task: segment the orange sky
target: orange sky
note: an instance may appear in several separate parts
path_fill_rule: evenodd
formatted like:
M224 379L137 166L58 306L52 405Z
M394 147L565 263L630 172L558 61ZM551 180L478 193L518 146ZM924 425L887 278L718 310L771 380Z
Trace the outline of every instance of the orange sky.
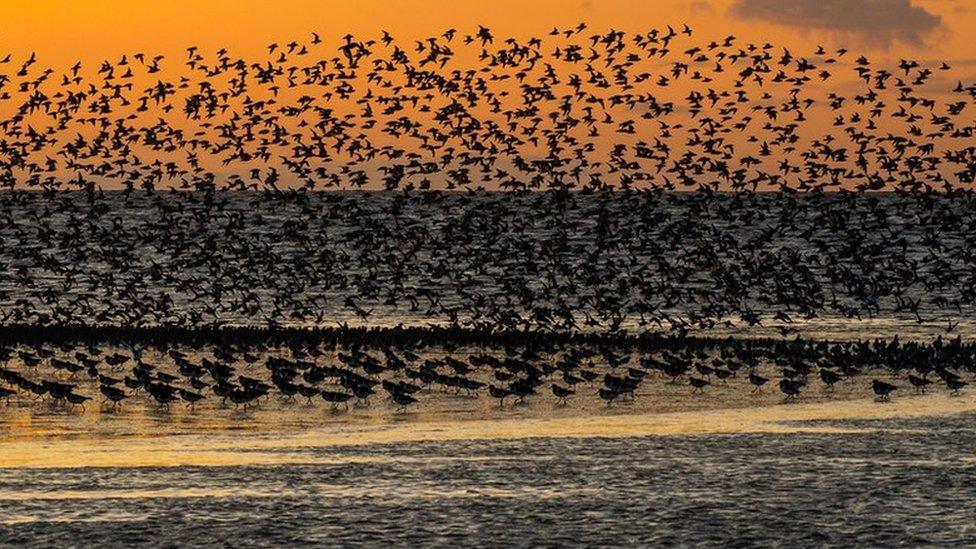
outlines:
M0 50L17 52L36 51L44 63L69 62L76 59L99 60L129 49L165 53L192 44L207 48L227 46L244 55L273 41L301 38L314 29L325 37L338 37L348 32L372 36L381 28L401 37L422 37L454 26L463 31L479 24L489 25L500 35L541 35L553 26L565 26L585 20L593 27L610 27L627 31L641 31L664 24L688 22L703 36L723 36L731 32L747 40L766 40L800 49L822 43L828 46L844 44L853 49L875 51L877 56L949 59L976 64L976 6L968 0L910 0L914 6L942 19L939 28L926 33L923 43L878 44L869 33L836 32L804 25L800 28L766 23L761 20L733 17L729 6L738 0L379 0L336 1L296 0L173 0L162 2L138 2L123 0L1 0L0 5Z

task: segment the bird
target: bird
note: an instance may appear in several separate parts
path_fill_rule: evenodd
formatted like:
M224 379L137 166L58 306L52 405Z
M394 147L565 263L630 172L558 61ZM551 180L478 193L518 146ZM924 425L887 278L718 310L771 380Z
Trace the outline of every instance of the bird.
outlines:
M608 407L612 405L613 401L620 396L620 393L606 388L600 388L598 391L598 396L607 403Z
M885 401L890 400L890 394L898 388L898 387L892 384L875 379L872 382L872 388L874 393L878 396L880 400Z
M560 403L565 403L567 398L575 394L575 391L561 386L556 384L551 385L551 390L553 394L557 399Z
M192 408L196 403L205 398L202 394L184 389L179 389L178 391L180 398L188 404Z
M787 379L782 379L779 383L779 387L781 391L785 395L787 400L794 400L800 395L801 389L804 385L802 381L798 381Z
M958 395L963 388L969 384L964 381L957 379L947 379L946 384L952 395Z
M762 392L762 388L769 380L766 378L754 373L750 373L748 377L750 384L754 386L753 392Z
M491 384L488 389L489 393L491 397L499 400L499 407L504 406L504 399L512 395L511 391L505 388L497 387Z
M65 396L67 401L73 406L80 405L84 408L84 403L92 399L90 397L72 392L67 392Z
M118 406L127 396L123 390L112 385L102 384L99 388L106 400L112 402L113 407Z
M401 393L394 393L391 397L394 402L401 409L406 409L409 405L417 403L419 401L417 399L407 394Z
M923 377L919 377L911 374L909 374L908 378L910 383L915 389L916 392L920 393L924 393L927 387L932 384L932 381Z
M829 369L821 368L820 371L820 375L821 379L825 386L825 389L832 391L834 390L834 385L842 379L841 375Z
M693 391L698 392L704 392L705 387L711 384L708 380L700 378L691 377L689 380L689 384L694 388Z
M340 404L342 404L348 409L348 401L352 399L354 395L339 392L323 390L320 394L323 400L330 403L334 409Z

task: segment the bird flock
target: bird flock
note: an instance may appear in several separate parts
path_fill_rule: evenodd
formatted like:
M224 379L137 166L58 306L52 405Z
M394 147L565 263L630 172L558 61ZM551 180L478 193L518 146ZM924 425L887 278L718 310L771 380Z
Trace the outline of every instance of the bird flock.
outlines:
M463 355L442 339L439 351L361 342L329 347L300 337L286 349L255 343L211 341L207 349L165 345L148 361L138 340L113 353L92 345L18 343L0 350L0 399L32 398L71 408L97 397L116 407L136 397L160 406L216 399L225 405L254 406L277 396L344 407L382 393L403 410L434 390L526 402L545 389L560 404L585 391L611 404L636 397L655 376L700 393L738 378L760 392L770 379L790 401L818 382L826 389L879 372L869 387L886 400L903 378L919 392L938 382L958 394L975 362L963 321L976 317L976 149L975 84L953 79L951 66L904 59L891 66L842 49L799 52L729 36L702 40L686 24L636 34L578 26L503 40L486 27L403 42L383 31L377 38L309 38L269 46L259 57L189 47L178 58L133 51L90 67L43 68L36 55L0 58L0 271L0 322L5 327L175 327L219 330L226 327L437 326L486 334L535 331L541 341L521 348L498 344ZM879 318L952 336L948 342L818 342L798 335L822 318L854 322ZM672 332L682 344L634 353L605 346L555 346L548 338L559 333L631 333ZM779 342L731 341L705 348L690 333L775 327Z
M454 30L416 41L399 41L385 32L373 40L347 35L334 46L319 36L268 46L266 56L235 56L227 47L210 53L191 46L177 59L143 52L122 53L95 66L44 68L37 56L0 58L0 121L0 182L9 187L92 190L105 183L130 189L289 189L364 188L407 189L600 189L604 188L814 191L827 189L892 190L971 189L976 173L973 108L976 84L951 80L952 66L905 59L889 67L841 49L794 52L766 43L746 43L732 36L700 41L688 26L637 33L593 30L583 24L534 37L502 39L483 26L468 35Z
M853 337L873 337L880 328L904 336L965 335L973 329L965 320L976 318L976 204L971 196L950 198L942 194L825 194L573 193L317 193L287 201L267 200L257 193L222 193L209 200L194 193L123 196L112 192L90 204L80 193L61 193L52 198L20 191L0 197L0 321L5 325L68 325L220 327L225 325L279 327L438 325L485 331L622 332L661 331L815 336L822 322L842 323Z
M534 338L530 344L494 343L476 347L456 345L443 341L383 343L374 337L372 341L332 342L291 340L285 346L243 340L212 343L158 342L150 346L134 341L105 348L89 343L25 344L0 348L0 400L42 401L55 408L76 409L95 399L103 412L111 412L130 402L166 409L179 402L192 410L201 401L219 402L216 407L258 407L270 401L309 405L321 403L334 409L370 405L371 400L382 399L399 412L432 394L448 393L474 399L483 396L498 400L498 406L531 406L549 392L556 407L582 394L597 397L608 405L640 398L650 384L686 385L688 393L705 395L710 386L737 382L759 394L772 380L787 401L796 401L806 391L834 392L836 384L849 383L869 387L881 402L901 387L890 380L902 379L918 394L941 386L952 395L958 395L976 372L976 343L965 343L959 338L924 343L881 340L833 344L811 340L693 340L679 337L654 346L558 345L544 337Z

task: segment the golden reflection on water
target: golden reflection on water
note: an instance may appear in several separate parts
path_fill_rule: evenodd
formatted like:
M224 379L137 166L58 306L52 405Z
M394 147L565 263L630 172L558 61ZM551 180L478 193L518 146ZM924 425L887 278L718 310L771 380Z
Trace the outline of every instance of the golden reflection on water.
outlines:
M155 434L134 432L123 434L76 433L68 436L61 435L8 438L0 443L0 467L152 467L351 463L390 460L389 456L372 456L342 453L330 455L327 449L343 446L431 441L496 440L548 437L585 438L747 433L846 432L859 429L833 426L807 425L803 422L911 418L959 414L976 411L976 399L966 395L955 397L941 394L897 398L889 403L879 403L869 398L847 400L738 408L720 408L675 412L549 417L542 416L513 418L390 422L365 424L347 423L293 430L262 428L257 424L241 429L221 429L209 432Z

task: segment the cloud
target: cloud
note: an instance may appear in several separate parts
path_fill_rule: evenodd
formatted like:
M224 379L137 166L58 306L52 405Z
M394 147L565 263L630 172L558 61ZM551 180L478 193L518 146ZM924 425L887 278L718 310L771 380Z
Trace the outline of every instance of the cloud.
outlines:
M818 29L858 35L870 42L888 46L895 41L917 44L921 43L926 34L942 27L942 19L923 8L912 4L912 0L734 0L729 9L732 16L741 19L760 20L786 26Z
M695 15L699 15L712 12L712 5L708 2L704 0L692 0L687 5L689 12Z

